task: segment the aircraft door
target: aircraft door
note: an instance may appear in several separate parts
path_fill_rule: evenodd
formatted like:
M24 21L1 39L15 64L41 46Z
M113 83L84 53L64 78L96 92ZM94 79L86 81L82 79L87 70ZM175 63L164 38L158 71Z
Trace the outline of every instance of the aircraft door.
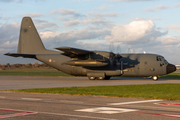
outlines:
M138 67L139 74L140 76L144 76L146 71L147 66L146 63L147 62L144 55L141 55L140 58L139 58L141 62L140 63Z

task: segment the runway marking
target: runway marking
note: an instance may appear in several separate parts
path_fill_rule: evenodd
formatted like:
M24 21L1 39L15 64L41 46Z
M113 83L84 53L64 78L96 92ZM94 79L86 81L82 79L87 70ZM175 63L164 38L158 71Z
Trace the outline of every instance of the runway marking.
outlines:
M0 96L0 98L6 98L4 96Z
M43 114L57 115L63 116L74 117L87 118L95 119L106 120L117 120L117 119L103 118L99 117L85 116L78 115L64 114L56 113L42 112L37 112Z
M139 112L137 113L145 114L156 115L169 117L180 118L180 115L167 114L163 114L153 113L149 113Z
M77 110L74 111L87 112L99 113L110 114L121 113L128 112L139 111L135 109L131 109L117 108L103 107L98 107L96 108L90 108Z
M17 110L19 111L16 110L6 109L0 109L0 111L11 112L15 112L16 114L0 115L0 118L5 118L14 117L28 115L33 114L37 114L37 112L34 112L22 111Z
M28 112L23 110L23 111L21 110L11 109L0 108L0 110L4 110L5 112L5 110L10 112L23 112L24 111L25 112L29 114L23 114L25 115L34 114L40 113L41 114L57 115L62 116L74 117L85 118L97 119L102 120L118 120L116 119L105 118L99 117L86 116L78 115L64 114L56 113L44 112L40 112L28 111ZM19 116L23 116L23 115L19 115ZM10 117L14 117L16 116L12 116ZM14 115L13 113L12 115Z
M153 103L156 104L161 105L165 105L176 106L180 106L180 103Z
M161 100L147 100L143 101L138 101L130 102L116 103L110 103L107 105L121 105L132 104L141 103L152 102L163 101Z
M41 100L43 99L31 98L22 98L20 99L27 100L31 100L36 101Z

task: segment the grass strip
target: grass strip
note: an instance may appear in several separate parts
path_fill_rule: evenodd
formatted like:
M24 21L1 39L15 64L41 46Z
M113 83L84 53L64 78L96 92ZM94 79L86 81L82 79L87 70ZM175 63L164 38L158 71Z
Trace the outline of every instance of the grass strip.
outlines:
M61 72L31 72L27 71L29 72L0 72L0 76L55 76L53 77L62 76L68 76L66 77L70 76L71 76L71 75Z
M169 79L167 78L172 79L180 79L180 73L170 73L170 74L162 76L159 77L162 78L166 78Z
M180 100L180 84L147 84L145 85L127 85L109 86L102 86L84 87L75 87L57 88L47 88L41 89L43 88L35 89L28 89L12 90L9 91L13 92L19 92L38 93L43 93L58 94L62 94L81 95L86 95L105 96L121 97L136 98L155 99L175 100Z

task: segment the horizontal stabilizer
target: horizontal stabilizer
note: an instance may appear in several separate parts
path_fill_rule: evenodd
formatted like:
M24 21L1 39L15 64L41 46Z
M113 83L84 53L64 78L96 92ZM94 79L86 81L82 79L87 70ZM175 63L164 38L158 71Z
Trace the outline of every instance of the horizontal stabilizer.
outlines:
M36 55L30 54L23 54L11 53L7 53L3 55L5 55L14 57L18 57L29 58L35 58L36 60Z
M55 49L63 51L65 53L61 53L64 55L72 58L78 56L79 55L83 55L93 53L93 51L84 50L75 48L67 47L58 47L60 48L55 48Z

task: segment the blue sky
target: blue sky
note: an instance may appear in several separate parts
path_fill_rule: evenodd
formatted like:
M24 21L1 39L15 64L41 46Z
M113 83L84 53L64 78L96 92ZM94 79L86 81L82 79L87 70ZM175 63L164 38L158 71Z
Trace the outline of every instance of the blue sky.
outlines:
M15 63L32 63L36 60L8 57L3 55L4 53L11 52L16 53L17 49L19 34L21 20L25 16L31 16L46 48L51 49L58 47L67 46L91 50L97 50L110 51L109 46L113 41L114 47L113 52L127 53L130 47L131 51L137 53L143 53L144 50L147 53L153 53L162 55L170 62L174 64L180 64L180 18L178 14L180 11L180 0L0 0L0 64ZM120 50L116 48L119 44Z

